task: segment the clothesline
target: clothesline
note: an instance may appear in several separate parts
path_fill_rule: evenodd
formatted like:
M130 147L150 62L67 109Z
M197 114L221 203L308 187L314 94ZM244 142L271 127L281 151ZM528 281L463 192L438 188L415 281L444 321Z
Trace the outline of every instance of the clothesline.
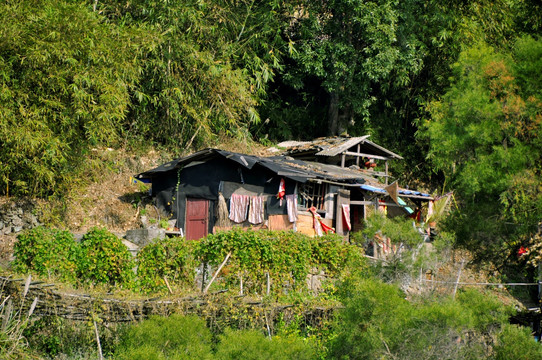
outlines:
M480 282L480 283L476 282L470 283L472 282L463 282L447 281L443 281L431 280L423 279L423 281L428 282L444 284L449 284L468 285L489 286L535 286L542 285L542 282L538 283L490 283L486 282L484 283Z

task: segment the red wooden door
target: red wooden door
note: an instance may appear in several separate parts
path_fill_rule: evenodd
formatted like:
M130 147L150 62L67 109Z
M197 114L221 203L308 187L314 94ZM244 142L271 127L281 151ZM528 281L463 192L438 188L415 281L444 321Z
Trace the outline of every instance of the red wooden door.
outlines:
M209 200L202 199L186 198L186 240L196 240L207 236L208 232L209 216Z

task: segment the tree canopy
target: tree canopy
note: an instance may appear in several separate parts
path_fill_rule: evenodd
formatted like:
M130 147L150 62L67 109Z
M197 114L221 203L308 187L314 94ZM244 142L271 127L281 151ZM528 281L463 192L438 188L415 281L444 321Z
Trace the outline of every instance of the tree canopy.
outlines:
M405 156L404 165L395 165L395 172L405 186L414 179L429 182L435 187L456 190L462 207L453 220L464 245L486 249L485 253L511 249L528 239L538 221L541 205L540 193L541 42L542 20L539 1L529 0L422 1L356 0L307 1L303 0L233 1L218 0L160 1L7 0L0 5L0 159L0 194L42 196L60 194L82 174L88 152L97 147L115 147L141 143L163 146L178 154L217 144L224 137L263 142L343 134L370 134L373 140Z
M503 252L509 254L525 242L537 231L542 211L542 195L541 168L542 143L539 136L542 126L542 100L540 88L540 76L542 49L542 41L527 37L521 37L514 43L510 53L500 52L482 42L462 52L457 63L453 65L452 85L442 98L428 103L428 110L431 116L423 123L421 135L430 141L428 157L437 168L443 172L463 202L452 220L461 241L487 258L502 258Z

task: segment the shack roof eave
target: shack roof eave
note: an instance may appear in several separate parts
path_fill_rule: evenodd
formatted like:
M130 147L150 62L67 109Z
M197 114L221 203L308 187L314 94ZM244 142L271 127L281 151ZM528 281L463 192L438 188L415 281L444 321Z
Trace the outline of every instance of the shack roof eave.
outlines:
M139 179L151 179L180 168L198 162L203 162L218 156L235 163L248 169L252 169L256 165L260 166L280 176L302 183L315 179L323 181L340 183L345 184L362 184L368 181L368 176L361 171L338 167L338 166L300 160L284 156L260 157L216 149L205 149L188 156L171 161L160 166L134 176Z

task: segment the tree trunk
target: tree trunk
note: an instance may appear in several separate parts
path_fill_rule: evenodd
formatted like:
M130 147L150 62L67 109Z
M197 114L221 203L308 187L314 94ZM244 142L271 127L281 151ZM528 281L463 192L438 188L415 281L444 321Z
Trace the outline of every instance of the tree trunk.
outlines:
M328 132L330 136L338 135L339 123L339 94L335 91L330 94L330 97L328 111Z

